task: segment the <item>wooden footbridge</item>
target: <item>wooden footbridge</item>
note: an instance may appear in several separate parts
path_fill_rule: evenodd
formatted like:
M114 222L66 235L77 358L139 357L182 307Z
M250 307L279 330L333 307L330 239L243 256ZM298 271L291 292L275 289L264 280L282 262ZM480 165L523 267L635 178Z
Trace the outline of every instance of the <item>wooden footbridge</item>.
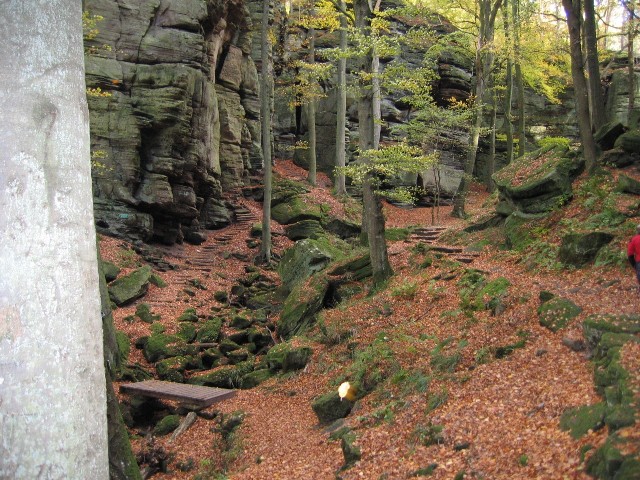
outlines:
M140 382L124 384L120 386L120 391L127 394L144 396L161 399L171 400L201 408L205 408L213 404L233 397L235 394L235 390L185 384L155 380L149 380Z

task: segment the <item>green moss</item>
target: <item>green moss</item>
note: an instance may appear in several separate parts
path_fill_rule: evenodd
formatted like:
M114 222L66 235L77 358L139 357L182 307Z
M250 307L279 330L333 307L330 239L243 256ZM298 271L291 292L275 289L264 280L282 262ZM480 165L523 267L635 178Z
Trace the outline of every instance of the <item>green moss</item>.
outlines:
M166 379L170 376L175 377L175 373L182 373L186 368L189 362L189 358L182 356L177 356L158 361L156 364L156 371L158 375L161 379Z
M174 431L180 424L180 415L168 415L159 421L156 425L153 430L153 434L157 436L161 436L166 435Z
M127 360L130 352L130 340L127 334L119 330L116 330L116 337L118 349L118 355L120 360L120 364L124 364Z
M569 431L571 435L574 439L579 439L590 431L598 430L604 426L604 418L606 406L603 402L597 404L578 407L569 409L562 414L560 421L560 428L565 431Z
M253 388L267 380L271 378L272 374L269 369L260 369L249 373L243 376L241 383L241 388L246 389Z
M407 240L409 236L410 232L408 228L396 228L393 227L385 229L385 239L388 241L400 241Z
M209 343L218 341L222 325L222 319L215 317L214 318L207 320L198 330L196 337L196 341L203 343Z
M197 332L196 327L193 323L189 322L181 322L179 325L179 329L177 333L177 336L183 339L185 342L190 343L194 341L196 337Z
M188 379L188 383L192 384L216 387L225 388L236 388L241 386L242 378L253 370L253 361L247 361L236 365L229 365L220 367L210 372L194 375Z
M188 347L184 340L177 336L162 333L158 334L152 334L148 339L144 347L144 355L147 360L152 363L165 358L183 354L187 354L194 353L195 348L191 347Z
M187 308L177 319L176 321L179 322L189 321L190 322L196 322L198 321L198 317L197 312L195 308Z
M339 419L347 416L350 412L353 406L353 402L345 399L341 400L336 390L316 398L312 403L312 408L320 423L327 424Z
M555 297L541 305L538 309L539 321L540 325L544 326L554 332L566 327L569 323L572 320L582 312L582 309L575 304L570 300L559 297Z
M160 315L153 314L150 307L147 303L139 303L136 308L135 315L141 320L146 323L152 323L156 321L161 319Z

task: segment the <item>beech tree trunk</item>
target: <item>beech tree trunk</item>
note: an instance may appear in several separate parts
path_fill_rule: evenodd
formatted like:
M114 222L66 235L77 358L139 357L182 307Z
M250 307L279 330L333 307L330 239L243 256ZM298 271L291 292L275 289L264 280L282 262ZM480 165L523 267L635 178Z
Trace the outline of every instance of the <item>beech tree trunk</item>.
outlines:
M488 77L491 73L494 57L491 45L494 37L495 21L502 0L497 0L492 5L491 0L479 0L479 32L477 40L475 63L476 73L475 93L477 104L474 124L472 128L469 145L464 167L464 173L454 199L452 216L462 218L466 216L465 207L466 199L475 167L480 133L482 125L483 103Z
M634 50L635 32L635 0L631 0L628 4L627 7L629 15L628 22L628 29L627 33L628 39L627 51L628 69L629 97L628 95L628 114L627 123L630 128L632 128L632 121L633 111L635 107L636 86L635 69L635 54Z
M308 181L312 186L316 184L317 155L316 148L316 110L315 99L312 99L307 106L307 118L309 142L309 156ZM315 62L315 28L310 28L308 33L309 37L309 62L312 66Z
M525 128L526 120L525 112L524 85L524 81L522 71L521 59L520 32L520 0L512 0L512 17L513 29L514 61L515 85L517 93L516 103L519 114L518 118L517 127L518 150L517 157L521 157L525 155L526 151L526 132Z
M606 123L606 118L603 93L601 84L596 31L596 23L594 5L594 0L584 0L584 29L586 52L586 59L591 110L592 126L595 131Z
M506 43L510 51L507 57L506 68L506 85L504 101L504 130L506 135L507 151L507 164L512 163L514 156L514 141L512 117L513 83L513 37L512 39L509 5L507 0L505 0L503 7L503 20ZM518 0L510 0L513 2Z
M0 377L0 478L15 479L55 478L104 480L109 477L105 372L103 362L103 340L90 167L89 119L86 101L81 3L69 0L0 2L0 109L4 118L0 134L0 174L3 180L0 194Z
M586 167L588 171L592 171L596 164L596 145L593 137L589 106L589 99L586 80L583 67L583 60L581 38L580 15L581 15L580 0L562 0L567 19L567 23L569 31L570 41L571 70L574 87L577 117L585 162Z
M374 281L377 283L384 280L393 274L388 258L386 242L384 235L385 229L385 222L380 199L375 191L375 179L372 173L368 173L363 185L363 226L367 235ZM361 85L359 96L359 123L360 149L364 151L374 149L375 141L375 131L373 91L370 85ZM366 33L370 27L372 12L367 0L354 0L356 26ZM370 74L372 67L372 56L370 52L361 59L363 73Z
M267 264L271 261L271 229L270 224L272 188L272 158L271 135L271 97L272 85L271 80L269 30L270 0L263 0L262 24L261 29L261 77L260 81L262 150L264 162L263 182L264 186L262 227L260 259Z
M337 103L336 144L336 166L340 168L346 166L346 103L347 99L346 84L346 58L342 57L338 60ZM340 13L340 51L344 54L347 48L347 30L348 24L346 16ZM335 176L335 185L336 195L347 195L346 186L344 173L338 172ZM339 0L339 8L344 11L346 9L345 0Z

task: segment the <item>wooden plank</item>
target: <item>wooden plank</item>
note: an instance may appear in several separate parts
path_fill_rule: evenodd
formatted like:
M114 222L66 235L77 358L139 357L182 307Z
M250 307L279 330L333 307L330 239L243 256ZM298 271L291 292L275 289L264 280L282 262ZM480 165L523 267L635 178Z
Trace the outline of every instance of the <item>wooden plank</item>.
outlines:
M146 396L154 398L173 400L202 407L206 407L218 402L231 398L235 395L235 391L227 389L185 384L155 380L145 381L120 385L120 391L123 393Z

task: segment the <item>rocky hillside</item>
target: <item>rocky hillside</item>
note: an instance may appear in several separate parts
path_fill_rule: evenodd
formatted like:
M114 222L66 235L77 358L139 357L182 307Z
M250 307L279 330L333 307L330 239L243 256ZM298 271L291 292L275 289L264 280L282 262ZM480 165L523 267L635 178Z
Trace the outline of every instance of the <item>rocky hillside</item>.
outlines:
M198 412L194 425L173 441L169 435L186 417L189 410L168 402L139 402L122 396L123 409L141 465L160 478L308 479L331 478L493 478L497 479L558 478L636 479L640 466L640 439L637 431L640 352L636 282L625 263L624 246L637 221L640 174L636 163L605 169L590 177L579 174L579 160L570 149L544 150L511 167L509 183L498 176L501 192L493 198L475 188L469 199L470 221L452 220L444 207L435 227L431 225L432 209L403 210L386 204L388 240L395 277L375 290L367 281L367 263L348 220L358 209L331 198L326 177L316 189L304 185L305 172L284 161L276 162L278 199L273 228L280 262L275 269L251 265L257 247L255 219L260 218L260 205L246 198L243 224L217 231L201 246L182 245L133 251L129 245L104 236L101 242L104 257L113 264L111 289L122 352L128 363L120 374L127 381L153 377L196 384L240 388L235 398ZM531 205L514 193L526 188L550 200L545 211L527 212ZM607 234L601 248L580 249L580 235ZM540 191L541 178L557 179L563 171L568 176L557 190ZM346 381L354 387L353 397L340 401L337 386ZM119 287L132 277L144 280L125 297ZM149 262L168 285L153 279ZM622 153L628 140L617 140Z

